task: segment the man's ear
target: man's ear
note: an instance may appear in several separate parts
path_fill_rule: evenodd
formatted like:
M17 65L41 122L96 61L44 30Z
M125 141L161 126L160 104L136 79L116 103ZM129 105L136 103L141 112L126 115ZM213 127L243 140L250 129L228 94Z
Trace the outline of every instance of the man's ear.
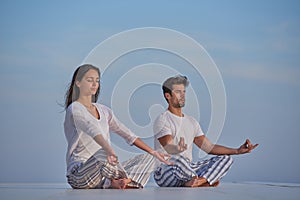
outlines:
M169 100L171 97L172 96L168 93L163 94L165 95L165 98Z

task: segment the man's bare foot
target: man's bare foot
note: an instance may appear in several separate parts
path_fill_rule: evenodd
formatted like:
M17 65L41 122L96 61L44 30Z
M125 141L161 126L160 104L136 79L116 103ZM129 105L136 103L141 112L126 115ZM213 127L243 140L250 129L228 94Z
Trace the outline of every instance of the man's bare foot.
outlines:
M116 189L126 189L126 185L132 181L133 180L129 179L124 178L122 179L112 179L111 182L111 188Z
M220 181L219 181L215 182L215 183L211 185L207 182L197 187L217 187L219 185Z
M199 187L204 184L208 182L207 181L205 178L201 177L194 176L192 179L184 184L185 187Z
M126 184L125 189L140 189L140 187L136 186L127 185Z

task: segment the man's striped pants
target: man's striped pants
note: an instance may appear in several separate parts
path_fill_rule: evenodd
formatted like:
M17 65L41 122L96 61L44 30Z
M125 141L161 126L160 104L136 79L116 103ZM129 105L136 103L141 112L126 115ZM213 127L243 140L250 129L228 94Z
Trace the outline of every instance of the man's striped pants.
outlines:
M159 186L164 187L180 187L190 180L195 176L204 177L210 185L212 185L226 175L233 162L233 160L230 156L226 155L222 155L213 157L209 159L196 162L191 162L187 159L182 156L174 156L169 160L175 164L171 165L161 164L154 172L154 179Z

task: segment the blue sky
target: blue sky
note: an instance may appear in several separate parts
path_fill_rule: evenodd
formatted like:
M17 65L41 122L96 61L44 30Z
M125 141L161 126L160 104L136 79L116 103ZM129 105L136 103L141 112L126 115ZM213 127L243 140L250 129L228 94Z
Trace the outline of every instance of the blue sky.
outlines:
M65 91L74 70L96 45L113 35L133 28L150 27L161 27L175 30L190 36L205 48L218 67L223 79L227 98L227 108L225 124L218 143L234 147L238 147L247 137L260 144L259 148L250 155L235 156L235 164L224 180L229 181L255 181L300 182L298 153L300 152L299 142L300 124L300 66L300 1L230 1L85 1L1 1L0 5L0 89L1 93L0 116L1 122L0 149L1 155L0 182L65 182L65 161L66 143L62 127L64 114L58 104L63 101ZM124 56L113 64L116 70L114 76L103 76L102 93L99 102L107 104L112 87L120 76L133 66L153 62L171 65L182 73L188 75L200 101L201 116L200 123L206 132L210 119L210 106L209 95L203 81L198 79L186 68L182 68L185 64L182 60L166 53L148 50ZM129 107L138 107L140 111L130 113L137 124L146 124L148 119L147 113L150 105L157 104L166 106L159 87L149 85L137 90L130 101ZM124 146L123 142L117 138L112 137L116 144Z

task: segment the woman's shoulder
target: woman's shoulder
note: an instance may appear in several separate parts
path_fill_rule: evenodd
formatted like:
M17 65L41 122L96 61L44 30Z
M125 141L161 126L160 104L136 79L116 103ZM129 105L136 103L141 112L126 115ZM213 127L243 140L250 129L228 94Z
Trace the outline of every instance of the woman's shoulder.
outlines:
M98 109L101 113L105 114L105 116L109 116L108 117L112 115L113 111L112 113L111 107L110 109L108 106L98 103L94 103L94 104Z
M111 112L111 110L108 106L98 103L94 103L94 105L98 108L99 108L104 111L107 111Z
M80 112L84 110L84 106L78 102L76 101L72 102L67 108L66 111L67 113Z
M108 120L109 120L113 117L113 113L111 109L111 108L108 107L108 106L98 103L94 103L94 104L97 108L100 113L100 115L104 115L104 117Z

